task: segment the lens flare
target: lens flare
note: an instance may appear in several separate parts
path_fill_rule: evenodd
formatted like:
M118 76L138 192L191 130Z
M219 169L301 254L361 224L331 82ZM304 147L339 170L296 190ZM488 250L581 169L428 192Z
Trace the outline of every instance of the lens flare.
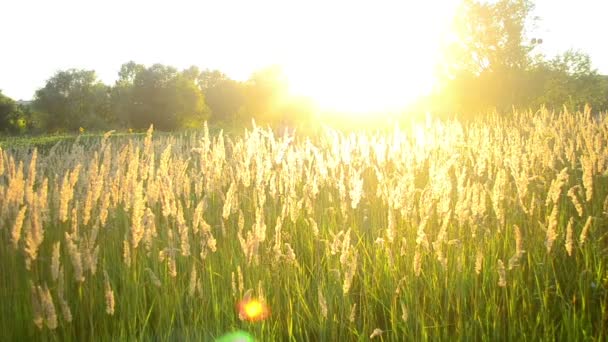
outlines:
M247 332L241 331L234 331L236 332L229 333L218 338L215 342L253 342L255 341L253 337L249 334Z
M254 321L258 321L263 320L268 317L270 311L268 307L263 302L256 299L244 299L238 304L238 308L239 316L242 320Z

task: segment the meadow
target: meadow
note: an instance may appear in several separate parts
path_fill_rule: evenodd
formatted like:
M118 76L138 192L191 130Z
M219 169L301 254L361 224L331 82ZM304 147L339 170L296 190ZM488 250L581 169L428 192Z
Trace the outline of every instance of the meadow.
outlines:
M0 340L99 341L136 340L167 341L212 341L231 331L246 331L260 341L310 341L537 340L607 340L608 323L608 119L593 117L588 109L575 114L543 111L515 113L506 119L493 115L475 122L428 120L380 133L346 133L326 128L315 136L280 134L254 125L242 133L228 136L205 130L171 134L156 134L151 127L146 135L113 137L111 132L95 138L65 142L39 149L20 144L0 147ZM237 305L244 298L255 298L268 308L265 317L253 320L240 314Z

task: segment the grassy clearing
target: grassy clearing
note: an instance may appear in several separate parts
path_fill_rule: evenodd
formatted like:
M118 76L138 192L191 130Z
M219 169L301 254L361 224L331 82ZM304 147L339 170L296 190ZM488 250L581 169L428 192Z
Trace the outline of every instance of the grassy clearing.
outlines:
M368 340L372 335L379 340L561 340L606 339L608 319L607 227L608 211L608 122L595 120L587 113L553 115L521 113L506 121L494 117L482 123L431 122L383 134L343 134L328 130L312 140L302 137L275 137L271 131L257 128L233 137L203 132L138 136L115 140L108 136L32 151L15 149L0 151L0 300L0 330L4 340L212 340L230 331L246 330L259 340ZM267 320L252 323L238 315L235 305L246 295L265 302L272 312Z

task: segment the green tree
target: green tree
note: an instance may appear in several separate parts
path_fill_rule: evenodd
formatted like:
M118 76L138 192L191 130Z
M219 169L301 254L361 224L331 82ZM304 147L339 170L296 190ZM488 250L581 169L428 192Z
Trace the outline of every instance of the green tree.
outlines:
M82 127L93 129L104 129L112 120L109 104L109 87L98 81L94 71L88 70L69 69L65 71L60 71L48 80L44 87L36 91L33 107L42 113L40 124L47 130L66 130L75 131Z
M285 105L288 104L289 97L287 93L287 81L282 69L278 66L272 66L253 73L249 80L246 83L245 91L246 101L246 111L259 122L273 124L284 122L287 118L289 114L285 112Z
M453 26L454 38L446 48L447 59L446 72L450 75L457 75L464 72L478 75L483 72L519 69L524 69L528 67L530 62L529 53L535 45L525 43L525 25L529 18L533 5L529 0L499 0L495 2L482 2L470 0L464 0L454 20Z
M437 70L440 81L435 103L442 107L461 112L482 112L491 107L503 110L525 104L527 95L522 91L522 85L526 82L532 61L530 52L541 40L533 40L528 44L525 39L526 31L526 23L530 22L530 15L533 5L529 0L500 0L493 2L483 2L471 0L464 0L453 21L453 29L454 35L451 40L444 48L444 57Z
M164 130L172 130L185 127L195 127L201 124L206 118L208 113L203 94L198 87L197 80L199 73L197 68L193 67L180 72L175 68L159 64L148 67L131 62L123 65L119 73L119 78L113 90L113 105L120 121L132 128L141 129L147 128L150 124L154 124L157 129Z
M543 73L540 81L543 85L543 92L536 100L537 103L545 105L553 109L560 109L564 106L571 111L580 110L587 104L598 110L606 110L608 106L608 85L605 78L598 74L597 70L592 68L590 56L579 51L569 50L538 66Z
M198 84L205 96L206 103L210 110L211 120L218 122L228 123L234 126L244 122L249 123L248 119L241 117L245 103L245 90L243 84L237 81L231 79L223 73L217 70L204 70L198 77Z
M10 98L4 95L0 89L0 133L15 133L18 128L17 121L19 117L19 109L16 103Z

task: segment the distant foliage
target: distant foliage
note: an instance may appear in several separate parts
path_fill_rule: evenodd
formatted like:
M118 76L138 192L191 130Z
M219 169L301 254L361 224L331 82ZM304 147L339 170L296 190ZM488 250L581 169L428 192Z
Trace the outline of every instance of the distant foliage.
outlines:
M529 16L534 7L532 1L522 0L501 0L493 2L467 0L462 3L453 23L454 38L444 46L444 59L437 69L441 84L425 105L437 112L454 112L460 115L474 116L494 109L500 112L511 112L513 107L527 109L543 105L550 109L561 110L564 105L570 111L582 110L587 103L596 111L608 110L608 82L592 68L589 56L581 52L570 50L550 60L539 54L534 54L535 48L544 42L542 38L527 38L526 25L535 21Z
M84 70L71 69L64 71L60 71L48 80L45 86L36 92L33 107L41 113L39 124L45 131L77 131L81 127L89 127L97 129L105 129L107 124L112 121L111 113L109 109L109 87L100 82L93 70Z
M181 71L169 66L157 64L147 68L132 61L123 65L119 73L119 78L112 92L112 103L119 122L124 126L131 128L143 130L152 124L160 130L174 130L186 127L199 126L208 116L208 111L205 105L204 96L196 84L199 73L195 67Z
M3 94L0 89L0 133L10 133L14 134L22 130L22 129L25 124L25 117L28 113L27 109L22 106L18 104L13 100Z

